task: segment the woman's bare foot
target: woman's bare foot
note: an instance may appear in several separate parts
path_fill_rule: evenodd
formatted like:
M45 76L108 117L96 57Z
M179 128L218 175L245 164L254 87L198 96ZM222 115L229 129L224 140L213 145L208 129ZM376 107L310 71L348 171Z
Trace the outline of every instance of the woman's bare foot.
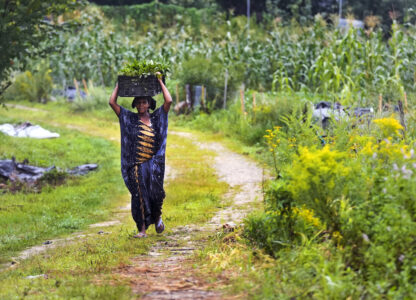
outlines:
M140 229L139 233L133 236L135 238L143 238L147 237L146 230L145 224L144 226L143 224L141 231Z

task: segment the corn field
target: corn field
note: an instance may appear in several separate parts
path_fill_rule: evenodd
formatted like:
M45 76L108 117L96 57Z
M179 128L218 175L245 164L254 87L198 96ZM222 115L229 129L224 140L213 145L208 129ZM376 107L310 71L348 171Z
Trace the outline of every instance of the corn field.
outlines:
M282 91L316 93L321 94L324 99L350 104L358 102L363 105L373 103L380 93L387 99L393 100L402 99L404 92L415 92L416 44L416 25L407 24L406 26L394 23L389 36L377 29L367 31L351 28L347 30L340 30L318 17L309 27L276 25L263 28L259 25L248 32L243 18L237 17L231 22L217 16L215 29L201 23L198 27L182 24L165 29L158 28L157 23L146 27L150 31L144 32L124 29L130 25L136 28L137 24L130 19L123 27L117 26L97 7L92 6L78 12L73 18L78 19L79 25L75 31L62 33L55 42L63 46L61 51L48 57L56 84L64 84L72 81L74 77L89 79L100 85L109 86L114 84L117 72L125 61L135 58L161 60L170 62L172 66L172 80L179 73L187 70L181 70L183 62L197 56L203 57L216 66L213 78L222 83L226 70L230 71L230 78L250 89L261 91ZM215 88L222 88L219 83Z

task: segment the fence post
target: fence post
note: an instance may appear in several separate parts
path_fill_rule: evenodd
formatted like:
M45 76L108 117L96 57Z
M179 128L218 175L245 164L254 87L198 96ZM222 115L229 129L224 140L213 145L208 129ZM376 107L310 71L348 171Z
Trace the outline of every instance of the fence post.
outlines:
M226 69L225 72L224 94L223 104L223 108L226 109L226 104L227 92L228 76L228 69Z
M405 91L404 93L404 102L406 112L408 108L407 96L407 94Z
M77 81L76 78L73 79L74 85L78 94L80 95L79 86Z
M244 99L244 88L245 90L244 84L243 84L240 90L240 94L241 108L241 112L244 116L245 112Z
M254 116L254 120L256 116L256 93L254 90L253 95L253 101L252 108Z
M382 112L382 102L383 102L382 98L382 94L379 94L379 104L378 102L379 106L378 104L378 110L381 115Z
M86 94L89 95L89 93L88 89L87 84L84 78L83 77L82 81L84 88Z

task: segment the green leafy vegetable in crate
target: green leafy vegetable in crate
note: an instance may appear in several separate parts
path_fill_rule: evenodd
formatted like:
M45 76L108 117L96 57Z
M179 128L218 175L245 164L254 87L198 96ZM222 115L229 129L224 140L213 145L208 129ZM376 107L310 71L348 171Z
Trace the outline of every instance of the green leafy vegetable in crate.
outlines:
M152 60L142 60L138 61L134 60L129 63L125 64L123 68L120 70L119 75L139 77L146 77L152 75L156 75L156 72L159 72L165 76L169 72L169 68L168 64L162 62L162 63L155 62Z

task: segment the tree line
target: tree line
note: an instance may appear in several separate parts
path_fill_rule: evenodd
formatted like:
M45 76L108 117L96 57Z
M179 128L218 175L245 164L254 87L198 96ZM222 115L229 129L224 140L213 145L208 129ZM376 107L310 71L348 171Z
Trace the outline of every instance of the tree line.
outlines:
M318 13L324 15L335 14L339 14L340 0L250 0L250 12L260 20L264 14L285 17L299 17L310 18ZM415 8L415 4L408 0L341 0L343 16L352 15L357 19L362 19L370 15L379 16L381 20L388 22L388 20L395 19L402 21L406 18L409 9ZM157 2L165 4L171 4L188 7L194 7L198 8L215 6L219 9L234 15L245 15L247 12L247 1L242 0L159 0ZM149 3L155 0L91 0L90 2L100 5L129 5Z

